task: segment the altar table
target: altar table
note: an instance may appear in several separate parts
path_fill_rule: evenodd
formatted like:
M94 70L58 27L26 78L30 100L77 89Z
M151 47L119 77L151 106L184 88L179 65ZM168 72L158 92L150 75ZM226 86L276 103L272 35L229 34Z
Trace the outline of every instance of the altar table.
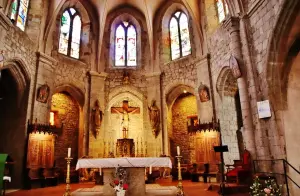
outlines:
M127 168L128 175L128 181L129 187L127 191L126 190L126 195L133 196L146 196L145 175L145 167L167 167L172 168L172 164L169 157L149 157L145 158L129 157L123 157L121 158L106 158L84 159L79 159L76 166L76 170L83 168L101 168L104 176L104 180L103 195L106 196L115 196L116 194L110 184L113 180L112 177L112 173L118 166Z

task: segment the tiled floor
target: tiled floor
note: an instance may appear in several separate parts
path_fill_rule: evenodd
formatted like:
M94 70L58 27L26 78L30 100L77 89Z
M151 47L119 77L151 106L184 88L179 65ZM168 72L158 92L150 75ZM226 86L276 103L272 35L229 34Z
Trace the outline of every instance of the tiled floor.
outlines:
M59 196L63 195L65 188L65 186L66 185L62 184L55 187L50 187L38 189L28 190L22 190L15 192L6 194L9 196ZM210 184L198 183L193 182L189 181L184 181L183 184L185 195L186 196L216 196L219 194L215 191L208 191L207 189ZM75 192L74 196L78 196L82 195L87 196L97 195L101 195L101 187L95 187L94 183L83 183L79 184L72 184L71 186L72 192ZM147 189L148 195L162 196L161 194L157 194L157 190L161 185L162 191L162 192L167 193L166 191L168 191L175 188L174 186L178 186L176 182L171 182L169 183L165 183L158 185L153 185L147 186ZM249 194L237 194L233 196L246 196ZM100 189L100 192L88 192L92 190L96 191ZM171 195L169 194L162 194L165 195Z

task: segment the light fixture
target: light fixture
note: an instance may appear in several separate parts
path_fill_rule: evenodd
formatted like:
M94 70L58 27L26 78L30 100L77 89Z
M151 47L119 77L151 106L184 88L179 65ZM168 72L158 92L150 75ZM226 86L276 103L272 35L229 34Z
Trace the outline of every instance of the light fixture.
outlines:
M185 90L182 92L187 93L187 91Z

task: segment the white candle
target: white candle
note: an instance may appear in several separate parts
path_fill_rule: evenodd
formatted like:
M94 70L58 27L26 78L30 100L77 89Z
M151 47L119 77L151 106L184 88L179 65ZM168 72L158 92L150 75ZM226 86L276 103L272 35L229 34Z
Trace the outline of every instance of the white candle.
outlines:
M180 153L180 148L181 147L177 146L177 154L179 157Z
M152 174L152 165L150 165L149 174Z
M68 157L71 157L71 148L68 148Z
M101 167L99 168L100 172L99 170L100 176L102 176L102 168Z

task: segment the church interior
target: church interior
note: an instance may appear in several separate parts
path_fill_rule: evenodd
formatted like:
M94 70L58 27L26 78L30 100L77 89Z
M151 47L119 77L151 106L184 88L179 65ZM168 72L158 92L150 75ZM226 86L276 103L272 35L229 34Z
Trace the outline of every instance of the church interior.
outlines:
M265 194L296 196L300 194L300 167L299 150L300 133L298 129L300 112L300 12L300 0L55 0L0 0L0 195L88 195L120 196L207 195L252 195L257 184L264 188L258 191ZM108 172L114 172L119 177L117 183Z

